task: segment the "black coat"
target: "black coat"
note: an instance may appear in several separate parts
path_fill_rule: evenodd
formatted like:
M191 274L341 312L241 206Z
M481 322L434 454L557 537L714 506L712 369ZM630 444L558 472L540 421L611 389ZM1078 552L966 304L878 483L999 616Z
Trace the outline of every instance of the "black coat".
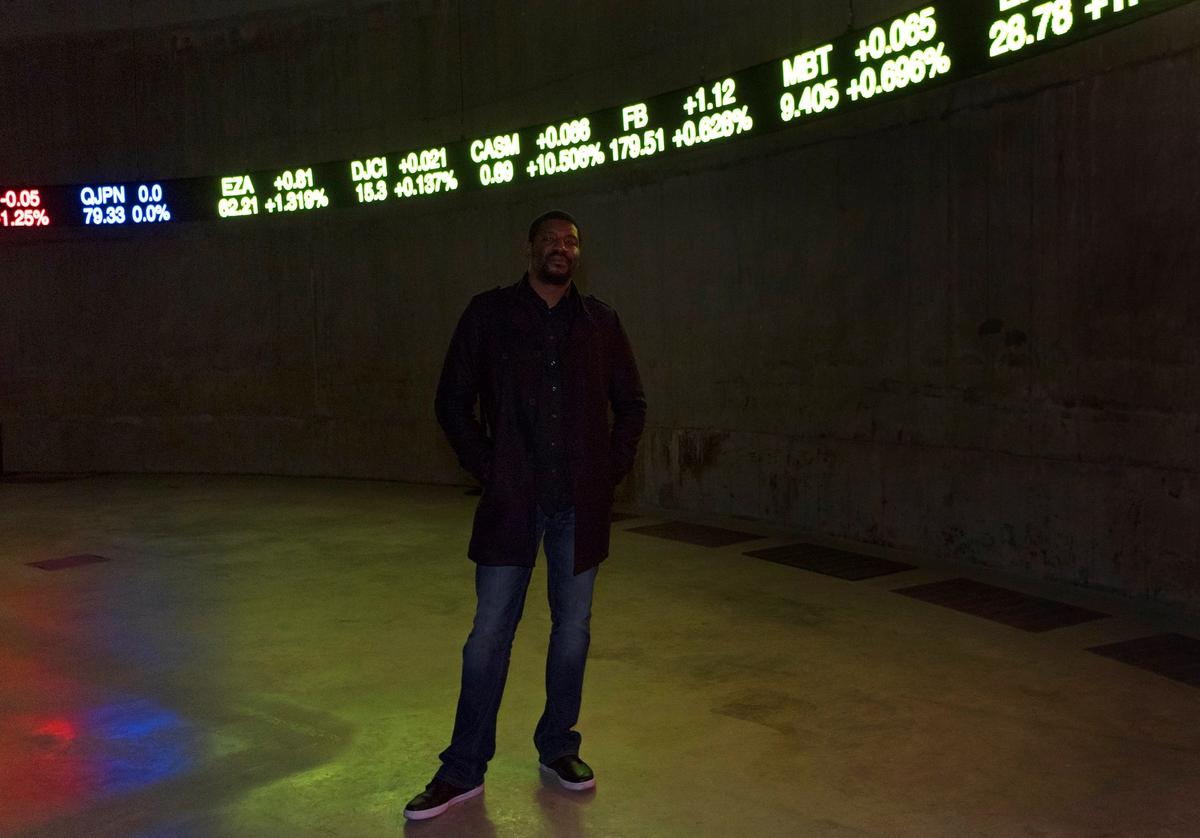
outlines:
M461 464L480 481L484 489L476 511L468 556L478 564L533 566L538 546L535 540L534 429L542 371L540 323L521 299L521 282L474 296L458 323L445 360L435 402L436 415ZM630 344L614 309L592 296L580 297L564 356L564 418L575 516L575 574L597 566L608 554L613 489L632 467L645 419L645 398ZM477 399L480 406L479 419L474 412Z

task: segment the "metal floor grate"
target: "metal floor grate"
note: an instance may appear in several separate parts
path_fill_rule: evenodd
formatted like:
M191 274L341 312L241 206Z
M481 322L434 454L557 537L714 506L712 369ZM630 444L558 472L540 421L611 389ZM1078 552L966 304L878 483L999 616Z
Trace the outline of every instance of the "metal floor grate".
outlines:
M943 581L893 590L900 594L1031 632L1042 632L1103 618L1109 615L964 578L957 578Z
M89 554L82 554L53 559L26 563L30 566L49 571L60 570L89 564L112 561L105 557Z
M676 521L631 528L625 531L707 547L722 547L763 537L758 535L715 527Z
M1192 686L1200 687L1200 640L1180 634L1168 633L1089 648L1091 652L1155 673Z
M749 551L745 555L809 571L852 581L857 581L914 569L914 565L813 544L796 543L771 548Z

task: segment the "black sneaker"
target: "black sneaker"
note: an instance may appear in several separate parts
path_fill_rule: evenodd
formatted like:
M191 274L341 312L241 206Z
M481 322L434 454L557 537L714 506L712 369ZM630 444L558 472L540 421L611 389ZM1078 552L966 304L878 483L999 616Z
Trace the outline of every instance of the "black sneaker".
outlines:
M406 818L414 820L433 818L445 812L449 807L481 794L483 790L483 783L470 790L451 785L435 777L426 787L424 791L409 802L402 813Z
M541 770L554 776L558 783L565 788L575 791L581 791L595 787L595 776L589 766L575 755L569 755L560 758L549 764L540 763Z

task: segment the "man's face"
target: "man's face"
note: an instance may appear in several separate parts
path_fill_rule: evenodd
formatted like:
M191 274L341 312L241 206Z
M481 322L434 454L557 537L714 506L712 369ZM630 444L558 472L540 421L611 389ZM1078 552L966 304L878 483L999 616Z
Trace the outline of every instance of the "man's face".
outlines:
M562 219L549 219L539 226L529 247L530 263L530 274L545 282L557 285L565 284L570 280L580 257L580 245L578 231L575 225Z

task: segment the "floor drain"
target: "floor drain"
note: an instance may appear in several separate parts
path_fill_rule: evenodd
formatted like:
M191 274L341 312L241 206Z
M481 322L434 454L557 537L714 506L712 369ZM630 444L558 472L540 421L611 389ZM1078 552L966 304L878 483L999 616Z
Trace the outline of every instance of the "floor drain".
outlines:
M30 566L49 571L60 570L90 564L111 561L107 557L89 554L82 554L53 559L26 563Z
M893 592L1028 631L1041 632L1108 617L1106 614L964 578L956 578L939 582L898 589Z
M771 548L749 551L745 555L813 572L853 581L863 580L914 569L913 565L877 557L806 543L798 543Z
M1200 687L1200 640L1180 634L1168 633L1089 648L1091 652L1141 668L1189 685Z
M763 537L758 535L715 527L676 521L631 528L626 531L707 547L721 547Z

